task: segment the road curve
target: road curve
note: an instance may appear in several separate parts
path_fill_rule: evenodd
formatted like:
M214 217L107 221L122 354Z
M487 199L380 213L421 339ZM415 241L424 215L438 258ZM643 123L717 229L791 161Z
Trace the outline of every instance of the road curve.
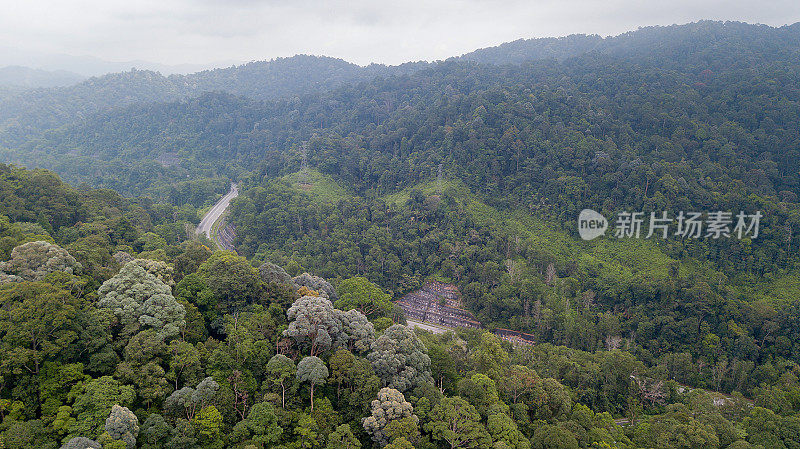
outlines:
M212 233L212 229L215 223L220 219L232 200L238 196L238 185L232 182L230 191L224 196L206 213L197 227L196 231L196 235L205 234L208 238L213 240ZM219 243L215 241L216 244L221 247Z

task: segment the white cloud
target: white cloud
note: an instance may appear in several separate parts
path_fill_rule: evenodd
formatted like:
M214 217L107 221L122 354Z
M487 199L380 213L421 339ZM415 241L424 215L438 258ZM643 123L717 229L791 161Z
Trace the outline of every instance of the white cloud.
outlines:
M800 3L795 0L758 2L739 0L675 0L670 2L634 0L575 0L491 1L487 0L395 1L340 0L324 1L300 0L136 0L21 1L0 0L0 46L26 52L80 55L89 55L112 61L145 60L166 64L199 63L258 60L303 53L331 55L361 64L379 62L395 64L411 60L436 60L520 38L559 36L575 33L617 34L646 25L681 23L703 19L736 20L782 26L800 20Z

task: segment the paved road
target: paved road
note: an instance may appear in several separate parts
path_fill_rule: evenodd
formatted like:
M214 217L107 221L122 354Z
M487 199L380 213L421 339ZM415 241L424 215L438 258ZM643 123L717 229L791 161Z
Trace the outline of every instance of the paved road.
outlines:
M446 328L437 326L422 322L407 319L406 321L408 327L413 328L417 327L421 329L429 331L436 334L444 333L453 330Z
M205 215L198 226L195 232L199 235L204 233L209 239L213 239L211 233L213 225L218 221L225 211L230 203L230 201L238 196L238 185L232 182L230 191L217 202ZM219 247L223 247L220 243L215 241Z

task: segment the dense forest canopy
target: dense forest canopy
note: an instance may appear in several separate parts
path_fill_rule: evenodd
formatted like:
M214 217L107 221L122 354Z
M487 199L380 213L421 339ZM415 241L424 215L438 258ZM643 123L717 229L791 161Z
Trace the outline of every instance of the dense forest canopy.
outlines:
M75 188L48 171L0 164L0 443L5 447L132 448L359 448L795 448L800 444L800 132L800 24L778 28L731 22L701 22L679 26L646 28L614 37L582 36L518 41L433 63L359 67L338 59L300 56L176 77L138 70L94 78L67 88L0 91L1 161L54 170ZM758 238L602 238L585 242L577 235L577 214L588 207L612 220L619 212L738 212L763 215ZM483 328L435 334L409 328L392 301L431 280L454 284ZM235 180L241 190L225 220L236 229L235 252L214 251L214 243L194 235L201 214ZM532 334L536 345L511 345L491 332L499 327Z

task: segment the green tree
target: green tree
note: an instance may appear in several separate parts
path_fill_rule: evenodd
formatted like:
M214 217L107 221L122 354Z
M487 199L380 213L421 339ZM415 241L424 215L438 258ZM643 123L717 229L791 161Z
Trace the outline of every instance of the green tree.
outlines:
M109 416L105 422L105 433L100 440L104 445L116 440L124 442L128 449L136 449L136 439L140 430L138 420L135 414L127 408L115 404L112 408Z
M188 420L192 420L198 411L209 405L219 389L219 384L211 377L205 377L195 388L189 387L184 387L170 394L164 402L163 407L164 412L169 415L176 418L184 418Z
M484 417L488 416L490 410L498 406L506 407L501 401L494 381L484 374L475 374L468 379L462 379L459 383L459 395L470 402L478 411Z
M431 421L424 425L426 431L430 432L433 439L447 442L451 448L470 448L489 447L491 443L491 438L482 424L480 416L473 406L461 397L443 398L433 409L431 413Z
M314 409L311 413L312 418L316 421L321 434L327 437L331 433L335 430L337 426L341 424L342 420L340 414L334 409L330 398L324 397L315 399Z
M0 435L0 439L6 447L10 447L24 449L31 449L54 448L58 446L49 436L41 419L32 419L27 421L23 421L12 419L8 419L3 422L4 431Z
M280 387L281 407L286 408L286 391L292 387L291 380L296 376L296 368L294 361L282 354L277 354L271 358L267 364L265 372L266 376L266 383L273 387Z
M353 309L357 310L370 319L387 316L391 316L395 306L392 302L392 295L383 291L380 287L363 277L352 277L341 282L337 288L338 298L334 304L337 309L347 311Z
M506 370L504 375L499 378L497 383L498 389L504 393L513 403L517 403L520 398L531 393L540 380L538 374L533 370L526 366L518 365L513 365Z
M337 386L337 400L339 399L342 387L348 385L354 373L353 372L356 362L356 358L351 352L344 348L340 348L329 357L328 363L330 367L331 378Z
M382 388L378 393L378 397L371 402L371 415L362 419L362 424L366 432L371 435L373 441L378 445L383 446L390 442L393 438L402 436L412 439L418 436L418 431L419 418L413 414L413 407L398 390L390 388ZM388 427L395 422L400 423L392 427Z
M356 437L348 424L341 424L334 431L329 434L326 449L360 449L362 446L360 441Z
M316 385L323 385L329 373L325 363L317 357L313 356L304 357L298 364L296 375L298 382L308 382L310 390L311 411L313 412L314 408L314 393Z
M405 326L397 324L387 329L373 344L370 352L367 357L371 363L376 373L381 379L384 385L403 392L427 382L433 382L430 368L431 362L425 347L412 330Z
M122 327L121 335L125 338L129 338L142 328L154 328L163 339L179 335L181 329L185 324L185 310L172 295L170 287L155 275L145 270L135 260L126 264L117 275L103 283L98 292L98 307L111 309Z
M696 419L684 404L673 404L668 407L666 413L649 417L645 422L637 426L634 432L634 443L638 446L644 446L659 449L676 448L674 449L691 448L714 449L719 447L719 439L713 427Z
M38 375L45 361L56 360L59 355L65 353L78 337L77 319L79 314L79 302L67 292L45 283L26 283L7 284L0 288L0 364L3 374L21 374Z
M250 440L259 444L263 447L268 447L278 441L283 433L283 429L279 426L273 404L266 402L261 402L252 406L246 418L235 425L231 437L232 442L245 442Z
M403 437L399 437L389 444L383 447L386 449L415 449L412 443L407 440L407 439Z
M297 422L297 426L293 429L296 437L291 446L300 449L312 449L321 447L324 441L324 437L320 432L316 422L310 415L302 414Z
M495 446L502 442L508 449L530 449L530 443L526 437L520 432L516 423L506 413L493 413L488 416L486 427L489 434Z
M195 305L183 299L179 299L178 301L184 308L186 312L185 318L186 325L181 329L181 336L184 341L191 343L197 343L205 340L208 336L205 319L203 315Z
M536 428L531 439L531 446L535 449L579 449L579 444L574 435L562 427L546 424Z
M197 432L198 440L203 448L217 448L222 449L224 446L221 435L223 423L223 417L214 405L206 405L192 418L192 423Z
M106 418L110 416L113 406L118 405L125 407L129 406L133 403L135 396L133 387L128 385L122 385L110 376L104 376L90 381L83 386L73 406L73 412L77 417L70 429L70 435L97 436L102 433Z
M204 283L206 293L198 305L213 319L242 310L246 305L255 303L260 299L261 289L261 282L258 271L245 259L231 252L217 251L200 266L197 273Z
M177 390L180 383L187 384L196 384L200 379L202 373L201 358L199 352L195 346L185 341L177 340L172 340L168 346L169 360L169 370L166 375L167 379L173 381L175 390Z
M447 390L453 388L457 378L458 374L455 361L449 352L443 346L436 344L427 347L429 356L431 360L431 369L435 384L443 394Z
M137 394L141 398L149 405L154 401L159 400L168 394L170 389L161 364L163 359L167 353L167 347L164 343L162 337L153 329L147 329L133 336L125 348L125 360L117 366L116 376L123 381L135 385Z
M569 392L566 387L554 379L550 378L545 378L538 382L527 399L527 404L534 419L553 420L570 413L572 408L572 401Z
M473 356L479 371L487 374L491 377L496 378L500 378L500 372L507 366L509 359L509 355L502 346L502 342L499 337L489 332L484 332L481 336L481 340Z
M367 360L355 356L345 348L340 348L328 360L332 381L337 387L337 400L341 406L346 403L350 406L345 409L346 414L354 417L362 415L365 404L369 404L371 398L375 397L380 387L380 379L375 375L371 365Z
M185 448L198 449L201 447L197 435L197 431L191 421L182 418L177 420L176 424L168 441L165 447L167 449L181 449Z
M170 436L173 430L170 425L166 422L161 414L157 413L150 413L140 427L140 432L138 438L138 442L143 449L158 449L164 447Z
M201 265L212 255L212 251L205 245L195 240L191 240L186 242L181 243L180 247L182 251L174 258L174 268L176 280L180 281L187 275L196 272Z

